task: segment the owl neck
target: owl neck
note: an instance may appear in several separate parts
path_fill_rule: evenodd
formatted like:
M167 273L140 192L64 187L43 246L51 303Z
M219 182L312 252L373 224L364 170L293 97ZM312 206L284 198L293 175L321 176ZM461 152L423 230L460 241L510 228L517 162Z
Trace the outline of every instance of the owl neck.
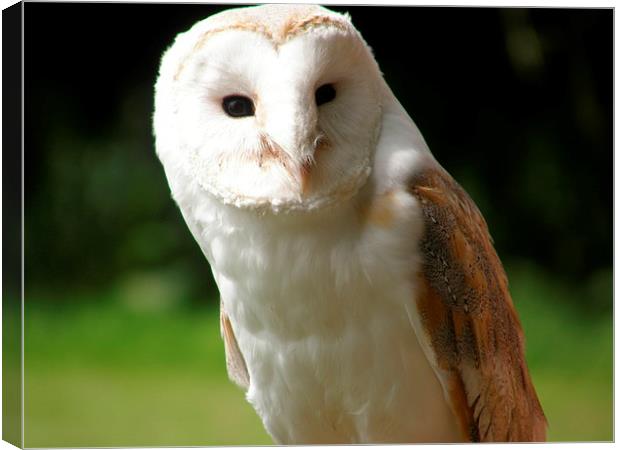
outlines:
M364 188L351 198L317 208L306 210L288 210L276 212L267 208L262 210L242 209L227 205L217 206L221 211L220 221L229 225L228 231L232 232L238 238L246 237L255 240L266 242L274 240L280 241L284 240L315 239L325 239L326 234L335 237L339 234L351 231L356 225L354 221L357 206L368 190Z

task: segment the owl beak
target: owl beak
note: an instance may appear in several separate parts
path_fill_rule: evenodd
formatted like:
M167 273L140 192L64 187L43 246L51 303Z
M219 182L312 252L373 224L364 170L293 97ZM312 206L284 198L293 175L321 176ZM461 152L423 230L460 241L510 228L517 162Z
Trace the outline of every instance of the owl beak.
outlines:
M328 142L326 136L318 126L318 112L315 107L309 106L314 104L314 98L310 99L303 97L291 98L284 91L281 97L273 97L269 108L264 107L262 111L269 111L269 115L261 117L264 132L272 144L270 147L278 150L272 153L280 155L277 159L297 186L301 197L308 195L313 189L313 181L316 177L317 166L320 152L328 147Z
M292 179L299 185L301 198L307 195L312 191L312 182L314 171L316 173L317 159L321 151L328 147L328 141L324 134L320 131L316 131L307 135L301 139L295 139L288 145L282 145L268 133L261 136L261 148L259 162L261 165L265 159L272 159L283 167ZM286 140L282 138L281 142Z
M314 131L306 134L291 145L287 153L294 162L293 169L296 173L290 174L298 181L300 188L300 195L303 197L307 196L312 190L316 172L320 151L327 148L327 139L321 131L315 129Z

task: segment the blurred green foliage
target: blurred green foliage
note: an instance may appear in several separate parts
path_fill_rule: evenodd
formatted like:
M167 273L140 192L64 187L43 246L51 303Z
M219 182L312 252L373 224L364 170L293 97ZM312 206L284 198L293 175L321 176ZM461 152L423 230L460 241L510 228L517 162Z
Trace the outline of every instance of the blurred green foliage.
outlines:
M32 447L120 446L266 444L271 442L242 392L227 379L217 311L211 307L193 308L147 303L138 305L135 295L116 291L91 298L75 298L58 304L56 297L40 298L26 306L26 338L26 422L25 443ZM531 373L549 422L549 441L609 441L613 439L612 318L580 314L577 292L571 292L531 265L516 262L508 267L513 286L514 301L520 313L527 337L527 354ZM147 295L151 288L143 284ZM217 304L215 299L204 303Z
M25 403L27 446L98 446L256 444L271 442L241 392L226 379L217 315L217 294L208 265L171 199L162 168L155 157L151 132L152 91L160 56L176 34L223 7L211 5L65 4L26 3L25 54L25 205L26 358ZM377 57L388 83L419 126L437 159L468 191L486 216L500 256L507 264L512 292L526 332L529 365L549 422L550 440L612 440L612 50L613 15L611 10L407 8L338 7L350 14Z

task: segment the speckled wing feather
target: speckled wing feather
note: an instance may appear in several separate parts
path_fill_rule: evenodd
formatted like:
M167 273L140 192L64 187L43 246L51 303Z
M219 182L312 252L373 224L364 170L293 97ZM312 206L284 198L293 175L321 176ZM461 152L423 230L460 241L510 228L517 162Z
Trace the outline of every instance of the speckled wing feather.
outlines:
M242 388L247 390L250 381L246 363L241 353L229 319L221 306L220 309L220 325L222 337L224 341L227 371L230 379Z
M473 441L545 441L546 420L529 375L524 355L524 341L522 329L508 290L508 282L501 263L495 251L484 219L476 206L464 190L441 167L424 170L415 176L410 185L411 192L418 199L423 213L425 228L421 249L424 259L419 278L421 292L416 301L422 324L435 359L433 363L466 439Z

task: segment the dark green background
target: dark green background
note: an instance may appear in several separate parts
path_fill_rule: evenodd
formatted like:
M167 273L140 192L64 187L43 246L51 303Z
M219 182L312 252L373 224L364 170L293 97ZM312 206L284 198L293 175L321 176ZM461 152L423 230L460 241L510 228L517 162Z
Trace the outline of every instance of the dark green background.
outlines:
M29 446L254 444L270 442L240 392L225 380L223 354L217 328L217 293L208 266L171 199L162 168L154 154L151 121L154 83L161 54L179 32L222 8L208 5L68 4L25 3L25 199L26 363L25 444ZM499 254L505 264L527 336L528 361L555 440L612 440L612 166L613 12L609 9L522 9L378 7L343 7L371 46L390 86L418 125L437 159L470 193L486 217ZM577 419L569 411L581 410Z

